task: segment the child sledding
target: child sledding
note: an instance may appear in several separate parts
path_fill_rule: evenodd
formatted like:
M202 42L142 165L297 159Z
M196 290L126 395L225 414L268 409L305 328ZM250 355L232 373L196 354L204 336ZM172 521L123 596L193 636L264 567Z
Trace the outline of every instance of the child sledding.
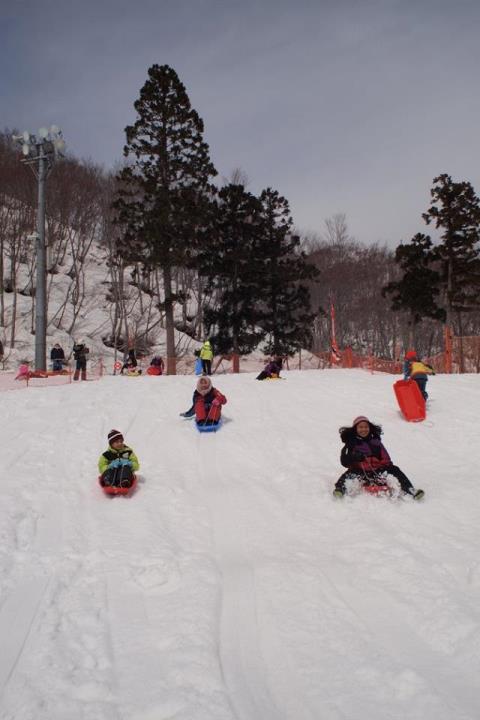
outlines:
M217 429L221 420L221 406L227 403L227 398L217 389L213 387L212 382L209 376L201 376L197 383L196 389L193 394L192 405L188 410L180 415L187 418L195 416L196 425L200 429Z
M264 368L257 377L256 380L280 379L280 373L282 369L283 361L281 357L277 356L266 364Z
M389 480L389 476L396 478L403 493L412 496L416 501L424 497L424 491L420 489L415 489L406 475L392 461L380 438L382 433L382 427L371 422L364 416L358 416L353 422L351 427L342 427L339 431L343 446L340 459L342 465L347 469L336 482L333 494L336 498L341 498L348 492L347 483L362 488L375 492L375 488L388 492L392 490Z
M99 457L98 468L100 473L99 482L104 491L109 494L127 494L132 490L136 483L136 477L135 473L139 468L139 462L137 457L131 448L124 444L124 439L122 433L117 430L111 430L108 434L108 438L109 448Z

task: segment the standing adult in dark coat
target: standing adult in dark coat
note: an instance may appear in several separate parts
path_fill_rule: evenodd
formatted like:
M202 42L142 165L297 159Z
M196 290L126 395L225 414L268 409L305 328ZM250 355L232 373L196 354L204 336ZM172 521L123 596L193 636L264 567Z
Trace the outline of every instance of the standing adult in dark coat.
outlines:
M89 349L86 345L84 339L80 340L74 345L73 350L74 358L76 363L75 370L73 378L76 382L79 379L80 375L82 380L86 380L86 370L87 356L89 353Z
M65 356L63 348L57 342L53 347L50 354L50 358L52 362L52 370L56 372L61 372L65 363Z

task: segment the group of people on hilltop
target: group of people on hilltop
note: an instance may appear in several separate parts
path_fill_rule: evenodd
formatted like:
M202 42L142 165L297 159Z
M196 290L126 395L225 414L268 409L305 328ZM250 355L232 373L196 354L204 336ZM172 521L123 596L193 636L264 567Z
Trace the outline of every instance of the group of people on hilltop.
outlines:
M418 500L423 499L425 492L421 489L416 489L402 470L393 463L387 450L381 441L382 427L369 420L366 416L357 416L350 427L341 427L339 431L343 445L340 458L341 464L347 469L337 480L333 494L337 498L341 498L347 493L347 483L354 482L361 484L376 482L386 474L390 475L398 480L402 492ZM118 431L112 430L109 434L109 449L102 454L99 461L100 481L103 486L118 484L124 487L130 487L133 480L133 472L139 468L138 460L132 449L124 444L122 434ZM198 425L217 425L221 417L221 407L227 403L227 398L213 385L209 376L202 376L198 381L193 395L191 408L180 415L184 417L195 417Z
M81 339L75 342L72 350L75 363L75 368L73 378L73 380L78 381L79 379L86 380L86 371L87 361L89 353L89 349L86 344L85 340ZM66 363L65 353L62 347L59 343L55 343L50 352L50 359L52 363L52 370L55 372L62 372Z
M138 364L136 353L134 348L130 348L124 359L124 362L120 370L120 374L136 375L140 375L142 371ZM162 375L164 371L164 362L162 357L158 355L154 355L147 370L147 374L152 375Z
M345 470L336 482L333 493L335 498L342 498L347 492L351 483L361 484L384 482L388 474L398 481L402 492L417 501L425 496L424 490L415 487L406 475L392 460L381 439L382 428L363 414L354 419L351 426L344 426L339 429L340 438L343 444L340 456L340 461ZM108 435L109 448L99 458L100 483L104 486L115 485L130 487L133 482L134 473L139 467L138 459L132 449L124 443L123 433L113 429ZM191 407L180 415L186 418L195 416L196 422L200 425L216 425L220 422L222 406L227 403L227 398L213 385L210 377L213 352L210 341L206 341L202 347L204 351L205 373L198 380L193 394ZM434 374L433 368L420 360L414 351L408 351L405 357L404 378L410 378L417 383L424 397L428 397L425 387L429 374ZM269 361L257 379L262 380L269 378L279 377L283 362L278 356Z

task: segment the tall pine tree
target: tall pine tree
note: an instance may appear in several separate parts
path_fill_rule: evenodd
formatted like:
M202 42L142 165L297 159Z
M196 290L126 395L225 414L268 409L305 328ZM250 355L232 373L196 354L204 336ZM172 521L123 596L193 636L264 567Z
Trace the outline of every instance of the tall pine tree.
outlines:
M210 245L200 255L200 271L206 278L206 291L214 300L212 306L205 311L205 322L217 352L224 354L228 353L243 354L251 352L262 338L265 333L257 326L258 314L258 285L262 278L262 267L259 255L259 249L261 234L261 205L255 196L245 191L244 186L240 184L229 184L220 190L218 194L216 217L213 225Z
M311 329L315 314L311 310L309 290L302 282L315 279L320 272L308 262L304 253L299 250L300 239L292 231L293 223L290 213L288 201L275 190L268 188L261 193L259 200L262 206L262 237L260 252L263 265L261 276L260 295L262 299L260 324L266 335L265 354L290 355L300 348L311 345Z
M167 344L167 373L175 373L174 308L175 296L172 290L172 269L189 264L196 231L202 222L207 197L211 189L210 180L217 173L209 157L209 149L203 138L204 124L192 106L184 86L173 69L167 65L154 65L148 69L148 78L141 90L139 99L134 103L137 118L134 124L126 128L126 144L123 151L128 162L118 175L119 190L116 202L117 220L122 232L118 245L119 251L127 261L142 263L145 268L161 268L163 278Z
M434 261L435 255L431 238L420 233L416 233L409 244L400 244L395 250L395 260L403 271L403 275L399 281L392 281L382 289L382 296L392 295L392 310L397 311L403 310L409 312L411 319L409 323L414 327L425 317L441 320L445 320L445 312L438 304L440 274L430 266Z
M480 249L479 245L480 235L480 203L470 182L453 182L449 175L443 174L433 179L435 184L431 191L432 202L430 208L422 216L427 224L433 223L440 232L441 241L435 248L435 261L439 264L440 282L445 300L447 323L451 326L454 314L458 316L461 332L461 314L480 307Z

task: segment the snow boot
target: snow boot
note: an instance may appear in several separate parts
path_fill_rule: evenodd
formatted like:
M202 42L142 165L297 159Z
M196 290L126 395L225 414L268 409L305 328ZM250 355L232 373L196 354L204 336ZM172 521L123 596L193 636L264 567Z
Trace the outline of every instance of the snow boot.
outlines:
M180 413L180 416L187 418L192 417L194 416L195 412L193 407L190 408L190 409L184 412Z

